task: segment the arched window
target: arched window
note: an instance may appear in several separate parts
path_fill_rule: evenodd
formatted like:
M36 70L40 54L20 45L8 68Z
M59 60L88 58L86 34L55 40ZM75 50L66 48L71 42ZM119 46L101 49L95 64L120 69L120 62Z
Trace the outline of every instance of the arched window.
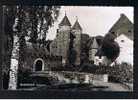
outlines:
M43 71L44 69L44 63L43 59L39 58L37 58L34 62L34 71Z

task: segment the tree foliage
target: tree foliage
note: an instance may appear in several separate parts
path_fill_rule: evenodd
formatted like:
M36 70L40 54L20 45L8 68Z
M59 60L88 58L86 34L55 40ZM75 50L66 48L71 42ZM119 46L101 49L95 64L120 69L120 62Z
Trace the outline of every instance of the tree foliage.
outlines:
M124 62L120 63L122 64L116 64L112 66L100 66L96 69L96 73L100 73L101 74L105 73L109 75L109 80L112 81L120 82L133 83L133 69L132 65Z
M3 69L5 69L7 74L8 74L10 67L10 62L13 45L13 36L16 35L19 37L19 45L20 43L19 52L19 65L22 65L24 58L24 49L26 46L26 42L29 40L32 44L35 43L40 45L44 45L46 41L46 35L48 31L48 30L53 24L58 17L60 8L59 6L23 6L19 5L15 6L9 6L5 5L7 6L3 6L3 29L2 29L4 33L4 46L3 50L4 52L3 56L4 55L2 63ZM4 73L3 75L5 75Z
M121 82L133 83L133 69L132 65L131 65L127 63L123 62L124 63L114 65L114 66L109 69L108 70L109 75L112 77L114 77L114 80Z
M48 31L48 30L53 24L55 20L57 20L59 13L59 8L61 7L57 6L22 6L18 6L17 8L17 12L18 11L16 15L17 15L16 17L23 16L22 17L22 18L20 17L19 22L18 20L18 25L16 26L16 30L17 29L21 28L21 33L22 31L23 35L25 35L30 37L30 42L35 43L40 43L40 40L44 42L46 39L46 35ZM19 24L20 23L22 24Z
M98 56L106 56L109 60L113 61L112 62L116 60L116 59L119 55L120 51L119 45L115 40L114 42L115 36L115 35L111 33L109 33L105 35L102 41L102 44L98 50L97 53Z

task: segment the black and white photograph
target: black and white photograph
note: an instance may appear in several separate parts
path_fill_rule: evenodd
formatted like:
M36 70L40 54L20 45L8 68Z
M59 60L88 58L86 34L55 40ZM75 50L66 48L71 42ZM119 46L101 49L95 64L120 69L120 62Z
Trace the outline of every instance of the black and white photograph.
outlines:
M2 89L15 91L15 90L26 91L56 90L65 91L100 91L129 92L133 92L133 81L134 83L133 74L133 67L134 35L134 7L130 6L51 6L43 5L39 6L15 5L2 5L2 34L3 32L2 38L5 42L1 45L2 47Z

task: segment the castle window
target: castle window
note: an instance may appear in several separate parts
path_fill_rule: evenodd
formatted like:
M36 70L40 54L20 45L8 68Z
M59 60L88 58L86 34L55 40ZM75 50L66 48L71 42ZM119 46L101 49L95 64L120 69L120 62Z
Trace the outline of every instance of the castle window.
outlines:
M121 40L121 42L124 42L124 40Z
M128 30L129 33L131 33L131 30Z
M34 69L33 67L34 71L40 71L44 70L44 63L43 59L39 58L37 58L34 62Z

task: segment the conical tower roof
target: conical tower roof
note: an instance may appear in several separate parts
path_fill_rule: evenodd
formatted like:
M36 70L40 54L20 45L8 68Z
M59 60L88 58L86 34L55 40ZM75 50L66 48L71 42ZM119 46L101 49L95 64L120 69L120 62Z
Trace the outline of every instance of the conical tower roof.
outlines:
M91 46L92 49L97 49L99 47L97 41L95 37Z
M60 24L58 25L62 26L67 25L67 26L71 26L71 24L67 16L66 17L66 13Z
M72 28L73 29L78 30L82 30L82 28L79 23L77 19L75 23Z

